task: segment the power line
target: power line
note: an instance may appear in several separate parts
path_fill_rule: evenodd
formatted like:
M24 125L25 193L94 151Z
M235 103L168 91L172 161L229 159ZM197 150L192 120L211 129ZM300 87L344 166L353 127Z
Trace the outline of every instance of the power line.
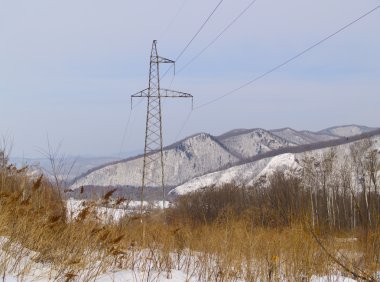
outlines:
M124 145L125 140L128 133L130 121L131 120L132 108L129 112L129 114L126 125L125 126L123 133L122 141L121 143L119 152L118 156L120 159L121 155L122 149Z
M180 53L175 60L176 61L178 61L182 56L191 44L200 33L209 21L211 18L215 13L219 7L223 2L225 0L221 0L213 10L211 14L209 15L205 21L198 30L192 38Z
M119 152L119 157L121 156L121 152L125 142L125 140L128 135L129 128L131 117L133 110L133 109L138 107L141 103L144 100L142 99L135 105L137 106L133 107L132 102L131 100L131 109L125 126L124 129L122 140ZM189 0L184 0L177 11L175 15L168 25L162 33L160 37L162 38L168 31L175 21L179 15L182 11L188 1Z
M177 139L181 133L184 129L189 121L193 112L194 111L209 105L237 92L242 89L254 83L270 74L280 68L284 66L298 58L314 48L320 45L351 26L374 12L380 8L380 4L368 12L364 14L338 30L326 37L309 47L305 49L301 52L280 64L269 70L261 75L257 77L228 92L221 96L195 107L190 113L182 125L178 134L177 135Z
M139 106L143 100L142 98L134 107L131 103L131 108L129 112L128 118L126 124L124 128L121 145L120 148L118 156L119 158L121 157L121 153L124 146L125 141L129 133L129 130L131 118L133 110Z
M186 68L197 59L208 49L220 38L221 38L223 34L229 30L248 10L254 5L257 0L252 0L245 8L227 25L211 42L203 49L189 61L177 72L177 74L181 73Z
M192 115L193 111L194 110L191 110L183 123L179 131L176 136L174 141L178 140L179 137L189 121Z
M305 49L301 52L292 57L280 64L276 66L264 73L252 79L238 87L218 97L200 105L195 107L194 110L201 108L216 102L228 96L233 94L246 87L254 83L270 74L293 61L330 39L351 26L374 12L380 8L380 4L374 8L368 12L367 12L351 22L329 35L316 43Z
M183 49L179 54L175 60L176 63L179 59L180 59L191 44L200 33L215 13L224 0L221 0L206 19L200 27L195 34ZM166 71L163 75L162 78L164 78L171 69L173 66L172 64ZM174 75L170 83L170 87L171 87L174 81L175 77ZM186 121L187 122L183 125L187 125L186 124L190 117L192 112L189 113L191 114L187 117ZM179 132L177 135L178 136L179 136L185 126L183 127ZM213 41L207 48L211 46L214 42ZM252 6L253 3L246 9L247 11L249 7ZM253 2L257 1L258 0L254 0ZM217 40L216 38L215 42ZM231 25L232 26L233 22ZM227 30L229 27L226 29ZM220 34L219 37L221 36Z
M183 49L177 57L175 61L179 60L191 44L200 33L215 13L224 0L221 0L213 10L195 34ZM171 22L166 29L164 33L168 32L167 31L174 22L175 20L183 9L188 0L185 0L180 7L175 16ZM126 137L124 136L127 134L130 121L130 119L133 108L132 108L125 128L121 147L123 145ZM162 77L163 78L164 78L173 66L172 64L167 70ZM174 79L174 77L171 83L172 84Z
M224 0L221 0L213 10L211 13L203 23L191 39L182 50L179 54L175 60L176 63L183 55L192 43L204 28L211 18L215 13ZM168 70L163 74L162 78L164 78L173 66L173 65L168 68Z
M161 34L159 37L161 39L165 36L169 29L171 28L175 21L178 17L187 3L188 1L189 0L184 0L177 11L173 18L169 23L165 29Z

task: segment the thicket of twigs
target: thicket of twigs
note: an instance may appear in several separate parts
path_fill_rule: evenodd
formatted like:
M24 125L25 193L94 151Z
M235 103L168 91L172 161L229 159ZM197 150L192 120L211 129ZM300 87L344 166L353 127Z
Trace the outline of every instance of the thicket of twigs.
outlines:
M27 169L18 169L4 161L0 168L0 236L7 239L1 243L0 270L3 275L8 272L19 274L20 278L27 275L34 266L23 259L28 256L31 262L48 267L51 279L93 281L95 277L112 269L126 269L144 273L143 281L157 281L159 276L170 277L172 269L181 269L192 281L236 281L240 279L248 281L277 281L285 278L289 281L307 281L314 275L327 275L338 273L359 279L376 281L376 273L380 268L380 241L378 179L378 152L371 150L370 144L361 143L352 148L346 163L337 162L333 149L318 158L306 155L302 161L304 169L302 180L276 172L270 180L269 188L238 188L233 185L209 189L178 198L173 207L164 211L157 210L143 215L132 214L115 223L103 223L90 208L95 203L88 203L74 220L68 218L65 204L60 195L61 188L40 177L29 177ZM107 193L100 201L106 205L113 193Z

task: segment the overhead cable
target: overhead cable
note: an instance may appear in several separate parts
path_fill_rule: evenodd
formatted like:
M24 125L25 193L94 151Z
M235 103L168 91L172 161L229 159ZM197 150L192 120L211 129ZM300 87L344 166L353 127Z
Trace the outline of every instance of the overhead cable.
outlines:
M196 55L181 68L177 73L178 74L188 67L188 66L201 56L204 52L212 46L218 39L222 37L222 35L230 29L255 3L258 0L254 0L250 2L248 6L247 6L240 12L238 16L233 19L215 38L204 48Z
M223 2L225 0L221 0L209 15L194 35L182 50L176 58L175 61L176 62L180 59L192 43L204 28L209 21L212 17ZM162 78L164 78L171 69L173 66L172 64L168 69L163 75Z
M319 41L292 57L283 62L262 74L250 80L236 88L220 96L200 105L195 107L194 110L196 110L216 102L239 91L244 88L254 83L270 74L300 57L306 53L317 47L348 28L374 12L380 8L380 4L374 8L352 21L336 31Z

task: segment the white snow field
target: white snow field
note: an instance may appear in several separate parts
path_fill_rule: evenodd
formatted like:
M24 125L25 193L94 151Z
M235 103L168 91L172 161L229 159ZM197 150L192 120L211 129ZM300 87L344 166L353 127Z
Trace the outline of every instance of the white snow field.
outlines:
M98 273L98 267L97 263L87 269L84 269L74 274L71 280L64 275L60 269L54 269L47 263L36 263L37 253L29 250L13 242L11 242L5 237L0 237L0 260L2 281L7 282L17 282L68 281L83 281L106 282L112 281L117 282L127 282L125 281L138 282L144 281L151 282L204 282L208 281L209 273L205 273L202 269L201 265L205 258L203 254L194 252L188 255L183 254L182 259L176 261L177 254L173 253L171 257L174 261L173 268L162 267L158 271L153 257L151 251L131 251L130 255L136 262L133 269L122 269L110 263L105 271ZM333 275L320 277L316 276L311 277L311 282L352 282L356 280L341 276L338 272ZM281 273L278 281L291 282L285 277L281 277ZM237 282L243 282L246 280L238 279L233 280ZM208 258L209 263L212 259ZM265 281L257 279L256 281Z

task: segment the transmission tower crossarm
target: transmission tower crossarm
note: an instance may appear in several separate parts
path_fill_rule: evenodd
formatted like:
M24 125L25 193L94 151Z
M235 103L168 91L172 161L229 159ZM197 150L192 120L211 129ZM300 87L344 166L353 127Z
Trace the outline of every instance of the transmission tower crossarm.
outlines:
M190 94L178 91L172 90L161 88L160 91L160 97L177 98L192 98L194 97Z
M166 89L160 89L160 97L169 98L191 98L192 108L193 110L193 95L186 93L183 92Z
M149 92L149 88L147 88L145 89L140 91L132 95L131 94L131 98L135 98L148 97L149 95L148 96Z
M152 97L171 98L192 98L194 97L190 94L178 91L174 91L174 90L160 88L159 91L161 93L151 95L149 92L149 88L147 88L132 95L131 97L134 98Z
M131 96L131 107L133 107L133 98L149 98L147 97L156 98L191 98L192 102L192 109L193 107L193 95L183 92L167 89L162 89L164 88L159 89L159 94L156 94L152 95L149 90L149 88L147 88L143 90L132 95Z
M166 63L175 64L175 61L165 58L158 56L157 59L157 63Z

